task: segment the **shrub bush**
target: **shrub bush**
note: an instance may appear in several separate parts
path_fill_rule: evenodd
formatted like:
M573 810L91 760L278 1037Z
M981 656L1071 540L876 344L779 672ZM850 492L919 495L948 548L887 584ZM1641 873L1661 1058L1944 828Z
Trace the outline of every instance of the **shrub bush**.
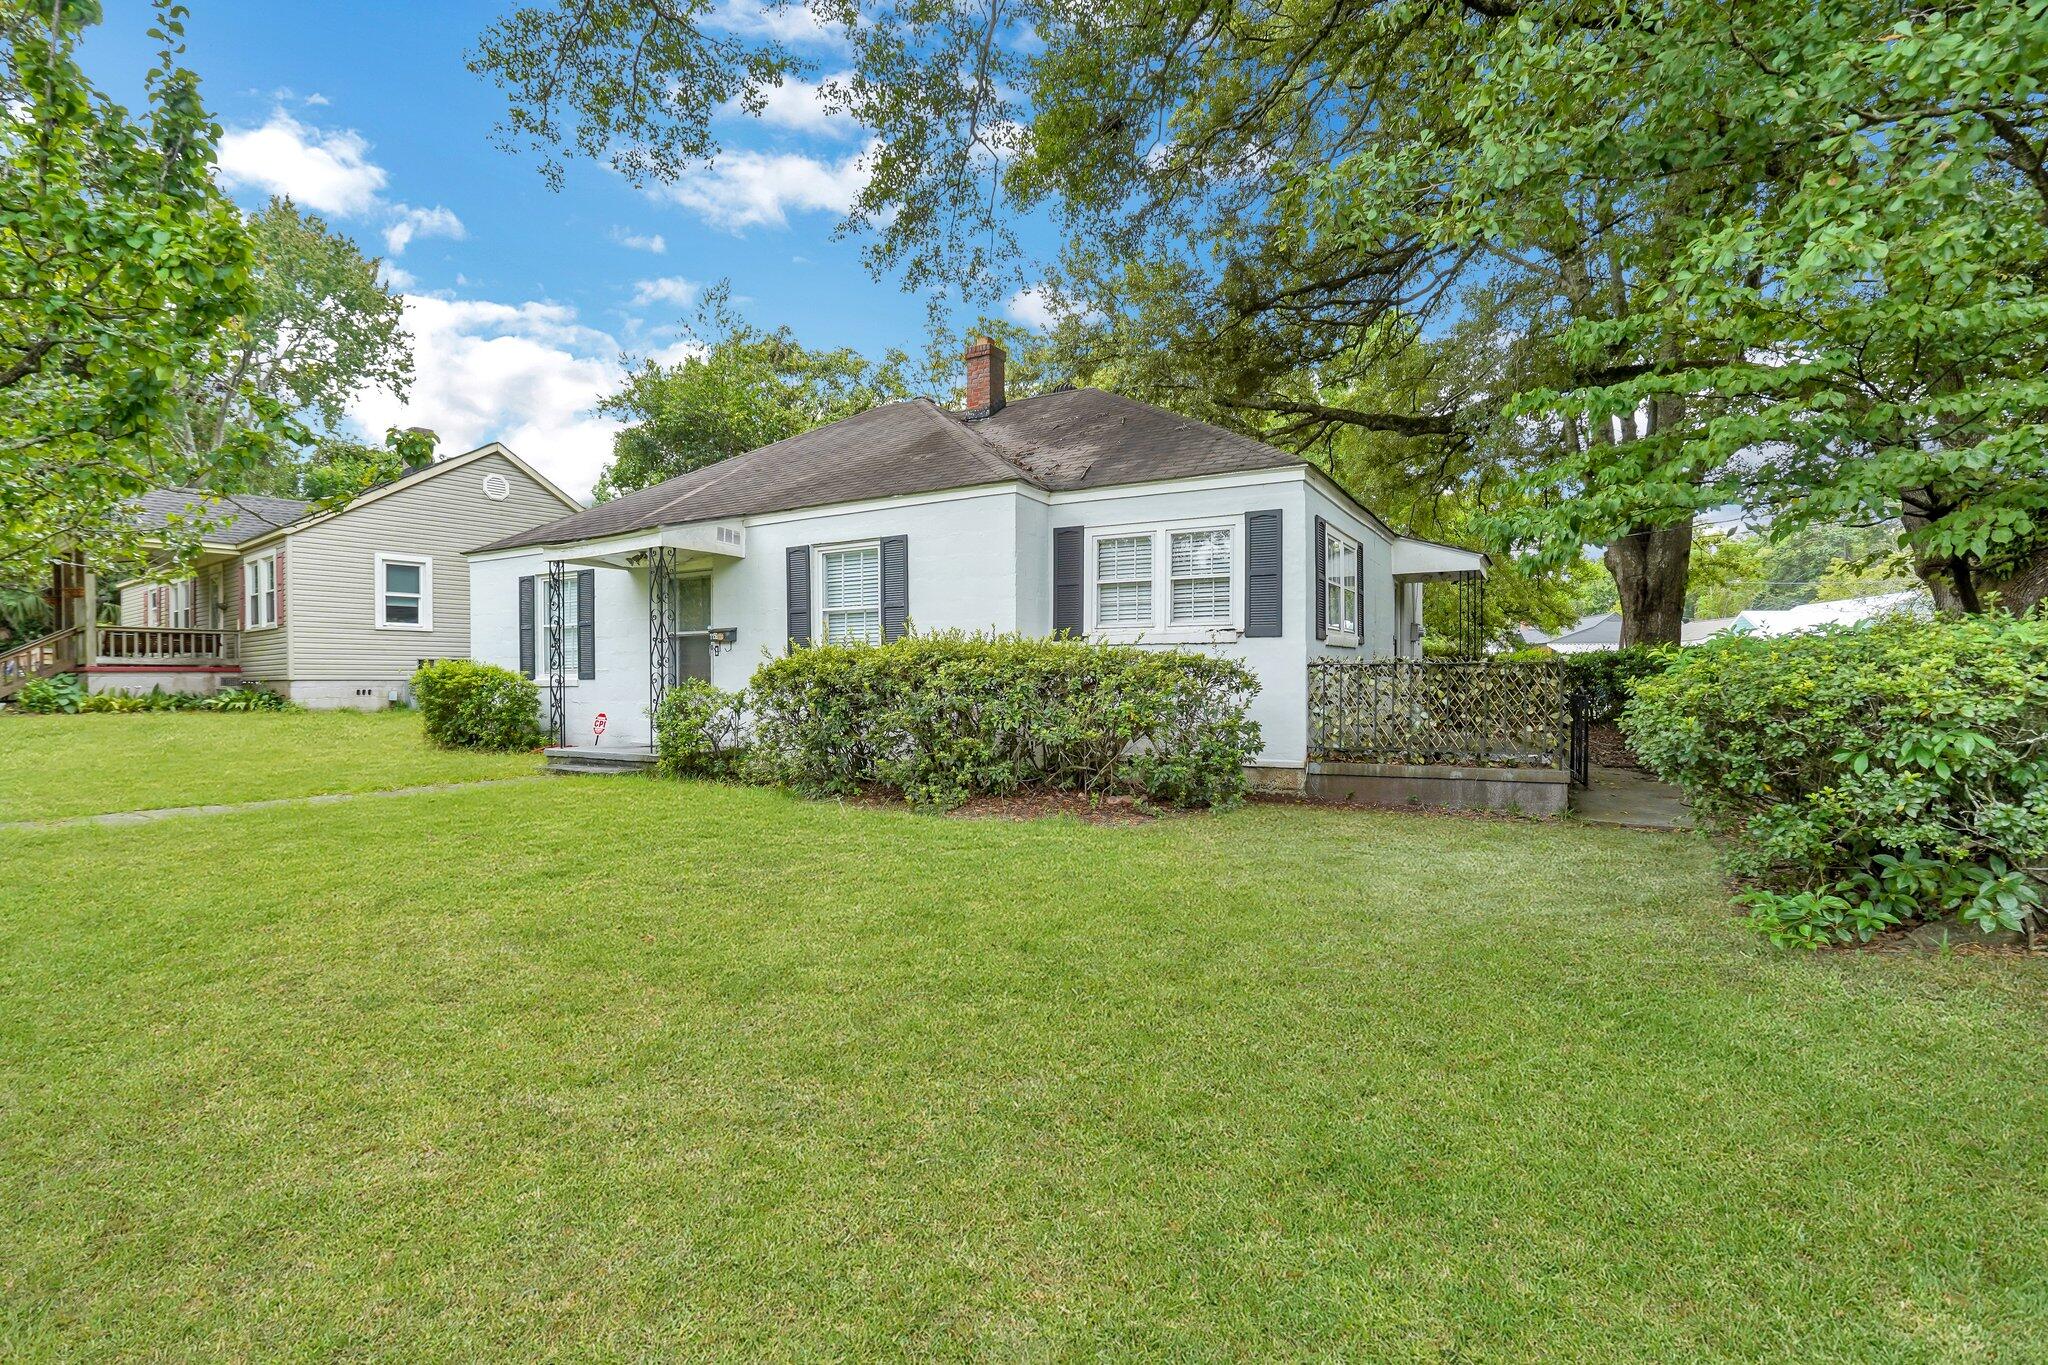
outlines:
M68 674L60 674L52 677L31 679L15 694L15 704L21 711L41 714L76 713L87 695L77 678Z
M727 777L735 774L744 755L744 693L726 692L698 679L687 679L671 687L654 716L659 773L673 777Z
M142 695L116 691L96 693L86 692L71 674L31 681L17 694L16 703L23 711L44 712L129 714L192 711L248 712L296 710L284 696L258 687L231 687L211 696L167 691L159 685Z
M442 746L500 750L537 749L544 741L537 684L509 670L469 660L449 659L426 665L413 674L412 689L421 710L427 738Z
M909 636L886 646L813 647L765 664L754 676L749 697L755 726L752 769L757 776L812 794L844 794L878 787L899 791L914 804L949 807L976 796L1005 794L1031 784L1091 793L1128 792L1165 805L1224 806L1242 798L1245 765L1260 749L1258 728L1245 714L1257 681L1241 664L1215 656L1068 641L945 633Z
M1567 686L1589 703L1589 719L1596 721L1606 721L1619 716L1640 680L1664 673L1678 658L1681 650L1671 645L1639 645L1615 650L1589 651L1557 656L1565 665Z
M297 709L294 704L281 694L259 687L231 687L222 690L206 700L205 709L223 712L279 712Z
M2048 842L2048 619L1993 616L1924 622L1902 619L1778 639L1728 637L1688 650L1667 672L1640 680L1621 723L1648 767L1685 787L1697 813L1734 838L1731 866L1752 884L1743 896L1756 926L1778 942L1812 944L1867 939L1887 927L1915 920L1955 917L1986 931L2027 927L2040 912Z

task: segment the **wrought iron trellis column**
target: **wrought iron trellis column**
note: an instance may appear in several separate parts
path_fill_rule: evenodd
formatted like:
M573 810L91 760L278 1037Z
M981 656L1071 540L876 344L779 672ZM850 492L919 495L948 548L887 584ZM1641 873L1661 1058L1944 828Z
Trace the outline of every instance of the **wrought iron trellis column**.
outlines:
M564 561L550 560L547 565L547 621L546 641L549 697L549 724L556 747L566 746L566 680L565 676L566 634L566 566Z
M1471 659L1483 656L1485 639L1484 614L1484 575L1477 572L1468 572L1460 575L1456 581L1457 595L1457 648L1460 655Z
M676 588L674 573L674 550L668 547L658 547L648 552L649 596L649 719L658 713L661 703L675 679L671 677Z

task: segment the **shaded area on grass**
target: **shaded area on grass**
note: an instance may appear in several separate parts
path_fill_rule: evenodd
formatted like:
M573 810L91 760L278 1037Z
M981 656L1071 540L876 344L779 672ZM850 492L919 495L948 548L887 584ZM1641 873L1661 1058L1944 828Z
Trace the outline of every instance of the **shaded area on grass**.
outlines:
M7 758L8 781L0 789L0 821L39 820L79 815L363 791L538 773L538 756L443 750L426 744L416 712L295 712L291 713L0 716L0 750Z
M1731 921L1704 846L1691 838L1271 804L1129 826L947 819L685 783L556 781L338 807L220 817L203 847L136 830L74 829L0 844L0 1327L15 1354L385 1352L419 1360L511 1355L1317 1355L1633 1358L1781 1355L1923 1359L2048 1353L2048 1201L2036 1148L2048 1116L2048 990L2009 961L1774 955Z

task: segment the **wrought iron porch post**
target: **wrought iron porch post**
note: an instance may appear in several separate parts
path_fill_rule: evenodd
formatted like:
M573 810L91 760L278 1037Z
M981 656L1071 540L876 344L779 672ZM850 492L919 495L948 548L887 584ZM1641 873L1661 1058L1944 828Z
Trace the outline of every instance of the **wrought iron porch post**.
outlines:
M566 746L566 681L565 677L566 585L567 577L565 561L549 560L547 567L548 616L547 649L549 700L549 723L556 747Z
M648 554L650 722L657 714L663 700L674 680L670 677L675 586L673 572L674 552L670 547L657 547Z
M1460 574L1457 580L1457 650L1464 657L1478 658L1484 655L1484 576L1476 571Z

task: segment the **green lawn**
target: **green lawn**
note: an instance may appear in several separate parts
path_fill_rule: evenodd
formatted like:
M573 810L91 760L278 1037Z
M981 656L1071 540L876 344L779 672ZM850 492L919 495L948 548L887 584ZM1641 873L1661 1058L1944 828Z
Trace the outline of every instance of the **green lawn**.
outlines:
M956 820L639 779L558 779L383 801L0 837L0 1357L845 1358L2001 1359L2048 1358L2048 986L2036 961L1772 954L1732 920L1700 842L1558 825L1272 807L1130 827Z
M540 761L532 755L495 755L437 750L424 745L416 712L227 714L201 713L49 715L0 715L0 752L7 759L8 779L0 789L0 821L394 788L412 785L534 774Z

